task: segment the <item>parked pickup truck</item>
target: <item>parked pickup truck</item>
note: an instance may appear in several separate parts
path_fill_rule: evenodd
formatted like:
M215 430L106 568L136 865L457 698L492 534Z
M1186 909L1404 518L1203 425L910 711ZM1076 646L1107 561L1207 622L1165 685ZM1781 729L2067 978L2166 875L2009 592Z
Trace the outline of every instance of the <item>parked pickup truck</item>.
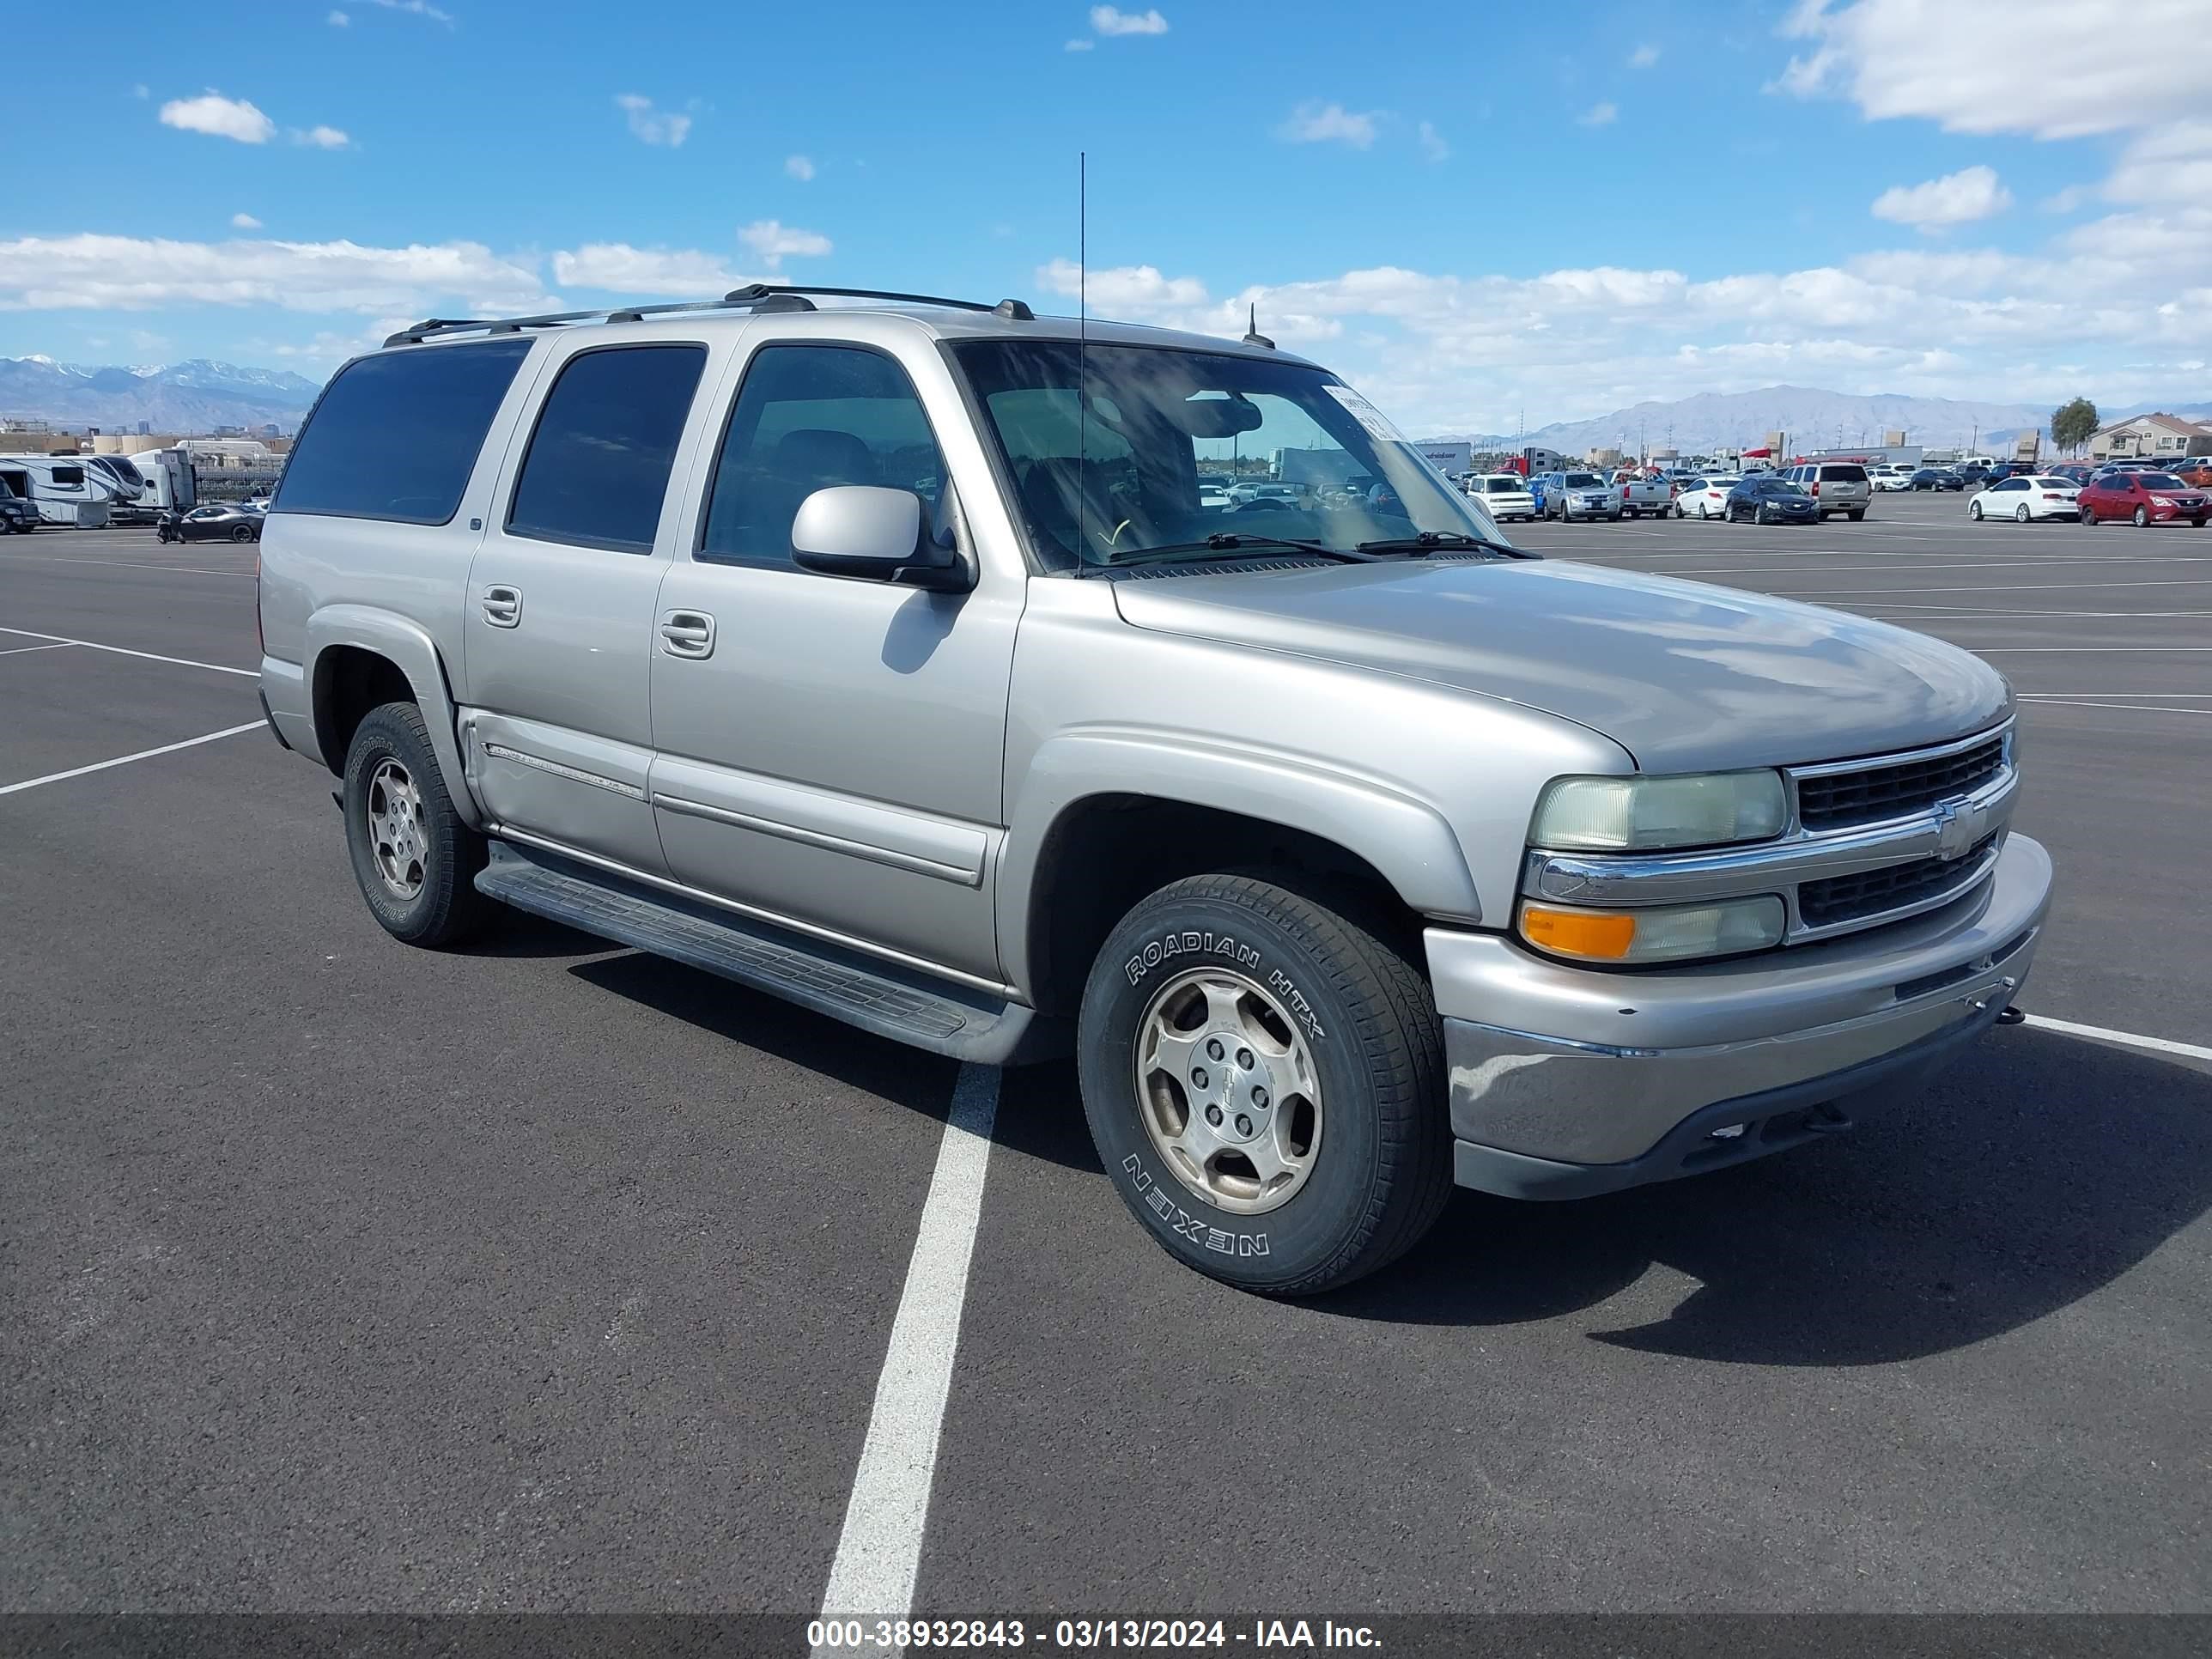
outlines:
M1835 1133L1897 1099L2008 1014L2042 938L2052 873L2042 847L2009 829L2020 785L2013 695L1994 669L1935 637L1797 602L1526 554L1334 374L1255 337L1237 343L983 304L750 286L716 304L411 326L337 371L307 421L264 525L257 594L262 701L277 739L336 776L343 838L369 914L398 941L448 947L509 906L690 965L894 1040L983 1066L1071 1055L1103 1170L1140 1227L1189 1267L1268 1295L1318 1292L1381 1267L1422 1237L1455 1184L1526 1199L1574 1198L1723 1168ZM1291 441L1375 483L1363 493L1209 505L1198 457ZM824 1218L880 1201L864 1172L822 1189ZM448 1042L473 1023L457 1006L451 1030L375 1030L363 1042ZM736 1105L702 1076L702 1124Z
M1670 481L1633 473L1624 473L1617 479L1622 515L1632 520L1647 516L1668 517L1675 514L1675 487Z

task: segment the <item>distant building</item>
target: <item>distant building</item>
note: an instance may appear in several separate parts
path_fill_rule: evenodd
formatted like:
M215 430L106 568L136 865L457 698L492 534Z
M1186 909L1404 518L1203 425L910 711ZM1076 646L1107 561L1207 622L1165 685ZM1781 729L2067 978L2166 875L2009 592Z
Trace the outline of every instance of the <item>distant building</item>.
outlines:
M2100 428L2089 439L2089 453L2093 460L2137 458L2179 458L2187 455L2212 454L2212 424L2154 411Z
M143 437L149 434L149 422L145 420L140 420L137 424L136 429L137 434Z

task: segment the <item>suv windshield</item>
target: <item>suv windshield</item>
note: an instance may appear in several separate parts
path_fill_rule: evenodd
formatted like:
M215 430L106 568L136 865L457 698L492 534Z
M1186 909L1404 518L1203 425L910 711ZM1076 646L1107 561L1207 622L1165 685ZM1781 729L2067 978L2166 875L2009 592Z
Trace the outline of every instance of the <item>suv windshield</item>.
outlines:
M1525 493L1527 487L1524 481L1516 477L1498 477L1485 480L1484 487L1487 493Z
M1166 549L1193 558L1231 558L1288 540L1352 556L1364 544L1405 541L1420 535L1494 539L1490 524L1358 394L1318 368L1235 354L1054 340L965 340L949 346L999 452L1036 557L1048 570L1109 565ZM1238 493L1253 497L1224 507L1200 506L1199 465L1238 467L1256 458L1270 462L1279 480Z
M1565 475L1563 482L1565 487L1579 489L1604 488L1604 481L1594 474L1587 472L1572 472Z

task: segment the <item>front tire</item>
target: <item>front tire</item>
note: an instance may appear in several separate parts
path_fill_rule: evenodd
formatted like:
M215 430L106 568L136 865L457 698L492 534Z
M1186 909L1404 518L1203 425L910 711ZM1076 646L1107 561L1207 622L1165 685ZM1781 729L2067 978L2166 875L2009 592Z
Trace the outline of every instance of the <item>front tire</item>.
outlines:
M487 860L487 842L462 821L447 792L422 714L412 702L390 702L374 708L360 722L348 750L342 794L349 850L358 886L376 921L397 939L431 949L461 943L480 927L490 907L472 881Z
M1239 1288L1273 1296L1316 1295L1379 1269L1413 1246L1437 1218L1451 1191L1451 1146L1439 1024L1427 985L1413 964L1357 916L1256 876L1219 872L1175 882L1137 904L1110 934L1095 962L1083 1001L1078 1042L1085 1112L1107 1174L1141 1225L1183 1264Z
M2147 527L2149 522L2147 508L2140 505L2133 511L2132 522L2136 528Z
M1970 518L1978 523L1984 517L1983 508L1978 499L1969 502Z

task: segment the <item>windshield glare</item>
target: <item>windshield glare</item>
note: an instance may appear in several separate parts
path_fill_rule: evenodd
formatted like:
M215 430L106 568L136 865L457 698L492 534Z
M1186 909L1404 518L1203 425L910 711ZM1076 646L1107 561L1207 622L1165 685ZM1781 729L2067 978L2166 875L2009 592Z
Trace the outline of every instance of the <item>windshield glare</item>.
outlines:
M1006 469L1017 507L1037 561L1049 571L1113 564L1155 550L1188 549L1188 557L1236 557L1273 538L1306 541L1349 553L1365 543L1401 540L1422 533L1494 538L1487 517L1431 467L1359 396L1317 368L1242 355L1058 340L971 340L950 346ZM1229 505L1202 505L1199 491L1218 492L1223 471L1240 484ZM1209 547L1210 537L1238 539Z

